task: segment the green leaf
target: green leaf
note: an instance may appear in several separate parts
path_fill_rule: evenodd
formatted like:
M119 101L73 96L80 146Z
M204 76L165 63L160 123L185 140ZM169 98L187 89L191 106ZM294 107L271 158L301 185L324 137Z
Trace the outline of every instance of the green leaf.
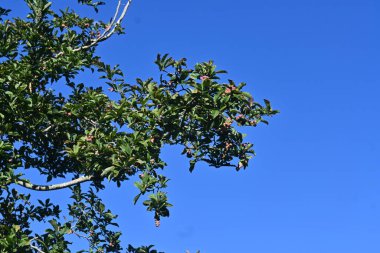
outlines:
M141 193L137 194L134 198L133 203L134 201L134 205L135 205L141 196Z
M192 172L194 170L196 162L195 160L191 160L190 163L189 171Z
M212 110L211 114L213 119L217 118L220 114L220 111L218 110Z

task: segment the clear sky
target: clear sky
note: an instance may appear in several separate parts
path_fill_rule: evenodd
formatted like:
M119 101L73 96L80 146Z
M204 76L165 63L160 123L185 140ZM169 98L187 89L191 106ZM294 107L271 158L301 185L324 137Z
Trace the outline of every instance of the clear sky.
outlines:
M127 34L112 39L101 47L99 54L112 64L120 64L130 81L137 77L159 77L153 62L157 53L169 53L178 58L185 57L192 63L213 59L219 68L228 70L228 78L249 83L245 89L252 93L256 100L269 99L275 109L282 112L270 120L270 125L244 129L250 141L254 142L257 155L247 170L238 173L230 168L213 169L201 164L191 175L187 170L187 162L177 149L166 148L164 154L168 165L164 173L171 178L168 189L170 202L174 204L170 219L163 219L161 228L154 227L152 214L145 212L141 203L133 207L132 200L136 190L130 184L118 189L109 189L102 194L109 207L120 216L118 220L122 230L124 243L138 245L151 243L167 253L194 252L198 249L203 253L257 252L262 253L376 253L380 252L380 118L380 1L376 0L195 0L189 1L167 0L134 0L126 19ZM116 1L109 1L101 17L110 17ZM23 1L3 0L5 6L15 7ZM54 193L56 199L64 198L66 193Z

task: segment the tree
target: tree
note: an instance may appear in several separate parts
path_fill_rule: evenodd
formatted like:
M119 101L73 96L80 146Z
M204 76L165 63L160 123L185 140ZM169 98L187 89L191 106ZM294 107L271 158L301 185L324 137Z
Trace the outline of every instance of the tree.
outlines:
M158 55L155 62L161 74L158 81L137 79L135 84L126 83L120 67L107 65L96 53L98 45L115 34L123 34L122 21L131 3L118 1L114 17L108 22L97 21L86 16L82 16L70 9L54 11L51 2L44 0L24 0L30 11L26 18L6 18L11 11L0 7L0 211L0 252L70 252L70 245L74 237L88 242L90 248L81 252L121 252L122 248L119 239L121 233L117 231L116 215L106 208L97 194L110 182L121 186L126 180L137 178L135 184L140 193L132 200L136 204L143 195L143 204L153 215L156 226L160 226L160 218L169 216L170 203L164 190L169 179L159 173L166 165L159 155L163 145L182 145L183 152L189 159L189 171L193 171L197 162L204 162L213 167L233 167L239 170L246 167L254 152L251 143L245 143L243 134L239 130L239 126L255 126L261 122L267 123L264 117L276 114L266 99L263 105L253 100L250 94L243 91L244 83L236 84L231 80L223 83L218 77L226 71L217 70L212 61L197 64L192 68L187 67L186 59L175 60L167 55ZM63 209L48 199L32 200L33 191L71 190L72 194L68 209ZM91 79L82 84L76 77L83 71L91 71L94 78L103 80L101 85L91 85ZM129 245L126 252L156 252L151 246L136 248ZM97 9L104 3L90 0L77 0L81 4ZM44 185L35 184L28 176L30 171L37 171ZM42 233L33 232L33 223L46 222L46 230Z

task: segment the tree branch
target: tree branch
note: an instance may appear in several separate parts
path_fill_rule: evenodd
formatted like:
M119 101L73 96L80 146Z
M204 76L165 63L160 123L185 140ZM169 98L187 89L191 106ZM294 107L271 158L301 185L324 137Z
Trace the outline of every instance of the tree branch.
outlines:
M28 189L38 191L49 191L58 190L89 181L90 181L95 178L92 174L91 176L85 176L66 182L58 184L48 185L37 185L26 181L21 179L22 180L16 180L15 182L16 184ZM107 176L108 172L112 171L114 168L113 166L106 168L101 174L102 179L106 176Z
M133 0L128 0L128 1L124 7L123 11L120 16L116 23L113 22L112 25L113 25L113 29L107 34L105 34L101 40L102 40L102 41L107 39L114 33L117 26L120 25L125 16L128 9L132 1ZM120 2L120 0L119 0L119 4Z
M35 247L32 243L34 240L35 242L37 238L36 237L30 240L30 247L40 253L45 253L45 252L41 250L41 249L36 246Z
M31 245L30 246L31 248L38 251L40 253L46 253L37 247L32 245Z
M113 18L109 26L99 37L95 39L89 44L76 48L73 49L73 52L76 52L90 48L94 46L100 42L105 40L112 36L115 32L116 27L120 25L125 16L128 9L132 1L133 0L128 0L128 1L124 7L122 12L117 21L115 22L117 15L118 15L121 3L122 0L118 0L118 4ZM56 53L55 58L56 58L64 54L64 52L61 52L57 54Z
M109 25L113 25L118 15L122 0L118 0L118 4L116 8L114 16L111 21L111 24Z
M37 191L50 191L57 190L65 188L78 184L92 180L93 176L85 176L70 181L59 184L49 185L36 185L25 181L19 180L15 181L16 184L21 186L25 188Z

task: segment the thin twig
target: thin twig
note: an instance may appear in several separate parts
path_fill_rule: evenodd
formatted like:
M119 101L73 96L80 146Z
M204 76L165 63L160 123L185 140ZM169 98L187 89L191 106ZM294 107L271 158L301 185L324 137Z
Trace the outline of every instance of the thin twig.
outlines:
M88 121L90 123L96 128L100 127L99 126L99 123L96 122L86 117L83 118Z
M52 125L50 125L50 126L43 130L42 132L44 132L44 133L48 131L52 128Z
M32 245L31 245L30 246L31 248L36 250L40 253L46 253L37 247Z
M116 10L114 16L111 21L111 24L109 25L113 25L118 15L121 4L121 1L123 0L118 0L118 4L116 8Z
M83 238L89 241L91 240L91 236L86 236L78 233L73 230L72 229L73 234L80 238Z

